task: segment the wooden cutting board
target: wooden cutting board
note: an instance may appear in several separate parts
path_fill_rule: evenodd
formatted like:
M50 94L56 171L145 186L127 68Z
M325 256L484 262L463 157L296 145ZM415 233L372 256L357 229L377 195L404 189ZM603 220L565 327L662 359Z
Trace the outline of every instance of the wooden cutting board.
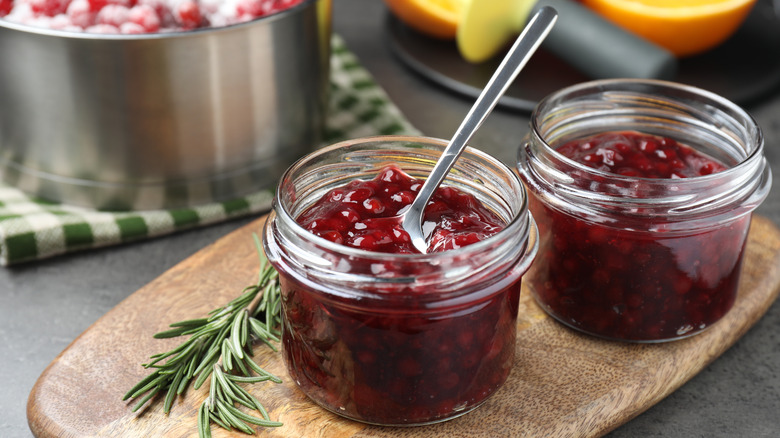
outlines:
M272 418L286 423L280 428L261 431L267 437L460 437L465 435L482 437L559 436L601 436L636 416L682 385L732 345L765 313L780 291L780 231L767 218L755 217L751 228L738 299L734 307L723 320L704 333L685 340L661 344L632 344L604 341L573 332L550 319L525 292L520 302L516 364L505 386L477 410L462 417L436 425L412 428L382 428L345 420L314 405L297 388L284 369L280 354L258 347L254 358L260 365L282 377L284 384L260 383L249 388L269 409ZM263 217L196 253L120 303L83 333L47 367L30 393L27 411L30 428L37 437L197 437L196 410L206 395L205 386L178 399L169 415L161 413L161 402L139 414L131 413L131 404L121 401L123 394L148 372L140 366L152 354L166 351L179 343L177 339L157 340L151 337L172 322L199 317L232 299L242 288L256 280L257 259L251 233L261 231ZM215 437L243 436L213 427Z

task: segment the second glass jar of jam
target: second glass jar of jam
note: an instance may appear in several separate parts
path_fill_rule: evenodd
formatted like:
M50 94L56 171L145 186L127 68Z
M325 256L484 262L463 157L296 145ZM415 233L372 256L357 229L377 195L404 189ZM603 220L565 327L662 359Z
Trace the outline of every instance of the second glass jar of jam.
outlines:
M744 250L752 212L764 199L771 185L771 175L763 154L763 134L752 117L735 104L704 90L669 82L646 80L606 80L580 84L552 94L540 102L531 116L531 131L518 152L518 168L529 191L529 206L539 225L540 254L525 279L537 302L553 317L572 328L604 338L641 342L657 342L683 338L700 332L722 318L735 302Z
M470 148L461 156L426 210L426 221L435 226L427 254L413 251L394 217L398 209L411 203L419 187L419 179L427 176L447 142L425 138L401 137L377 137L344 142L318 151L295 163L283 176L264 233L264 247L281 280L283 327L283 355L289 374L308 397L332 412L363 422L386 425L416 425L438 422L461 415L480 405L504 383L513 365L521 278L536 254L536 228L527 208L527 198L519 177L508 167L481 152Z

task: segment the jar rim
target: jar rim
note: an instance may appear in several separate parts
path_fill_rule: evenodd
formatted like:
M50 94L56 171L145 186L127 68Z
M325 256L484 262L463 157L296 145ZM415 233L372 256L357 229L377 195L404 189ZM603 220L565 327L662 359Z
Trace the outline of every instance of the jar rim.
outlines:
M655 79L639 79L618 78L614 79L603 79L584 82L560 89L548 95L539 101L532 112L530 120L532 133L541 143L547 152L553 153L554 158L579 171L618 182L639 181L648 184L660 185L672 181L676 184L695 184L704 183L742 172L742 168L757 160L761 159L763 154L764 140L762 130L758 127L758 123L751 114L735 103L719 95L704 89L670 81ZM661 178L654 178L635 176L628 177L619 174L590 167L564 155L559 152L541 136L542 129L540 115L545 113L546 106L567 96L582 95L588 90L593 90L587 95L595 95L594 91L638 91L630 88L635 86L654 87L660 90L666 90L707 99L717 108L725 112L732 112L744 121L739 124L745 128L752 126L757 128L749 130L751 135L748 143L756 146L750 150L746 150L738 162L717 173L706 175L688 177L683 179Z
M519 175L504 163L488 154L470 146L464 151L501 169L514 180L519 190L512 192L520 195L519 214L514 214L501 230L485 239L463 247L441 252L401 254L371 251L336 243L321 237L307 230L299 224L285 205L281 201L282 182L288 179L293 172L318 157L338 149L356 144L374 142L404 142L421 143L443 147L447 145L447 141L439 138L424 136L390 135L379 135L346 140L321 148L299 159L285 170L276 189L274 200L274 213L282 218L285 223L292 228L295 235L304 235L320 247L346 257L371 258L380 261L390 261L395 260L424 262L431 259L444 256L461 257L465 254L479 252L494 246L508 235L526 230L534 224L528 209L528 197Z

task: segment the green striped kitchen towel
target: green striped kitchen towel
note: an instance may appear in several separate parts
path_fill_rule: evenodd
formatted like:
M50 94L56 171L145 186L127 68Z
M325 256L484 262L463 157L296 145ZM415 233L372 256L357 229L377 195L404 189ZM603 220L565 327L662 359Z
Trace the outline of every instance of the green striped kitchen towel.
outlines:
M22 262L42 259L61 254L159 236L190 228L214 223L236 217L262 213L270 209L272 194L270 189L225 202L202 205L198 207L166 210L115 212L103 211L47 202L32 198L15 188L0 184L0 264L6 266ZM325 143L329 144L343 139L385 134L418 134L338 36L333 36L332 46L329 114L326 122Z

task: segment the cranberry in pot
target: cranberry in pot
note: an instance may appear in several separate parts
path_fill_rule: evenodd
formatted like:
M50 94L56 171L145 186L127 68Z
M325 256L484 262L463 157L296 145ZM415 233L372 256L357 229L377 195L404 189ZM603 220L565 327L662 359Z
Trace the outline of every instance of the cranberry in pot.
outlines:
M275 204L264 231L264 249L280 275L282 289L283 355L290 376L312 400L332 412L363 422L386 425L414 425L434 423L459 416L479 406L504 383L513 365L521 278L536 254L536 230L520 178L508 167L481 152L467 148L426 210L426 220L435 226L432 252L422 254L406 243L390 217L413 200L421 178L428 174L447 143L436 139L408 137L374 137L340 143L315 152L288 168L278 187Z
M640 342L661 342L695 335L718 321L729 311L736 299L743 252L753 210L765 199L771 185L771 174L763 155L763 136L754 119L735 104L701 89L663 81L619 79L589 82L564 89L541 100L531 116L531 131L519 150L518 168L529 192L529 207L539 223L540 254L525 279L536 301L553 317L572 328L604 338Z

